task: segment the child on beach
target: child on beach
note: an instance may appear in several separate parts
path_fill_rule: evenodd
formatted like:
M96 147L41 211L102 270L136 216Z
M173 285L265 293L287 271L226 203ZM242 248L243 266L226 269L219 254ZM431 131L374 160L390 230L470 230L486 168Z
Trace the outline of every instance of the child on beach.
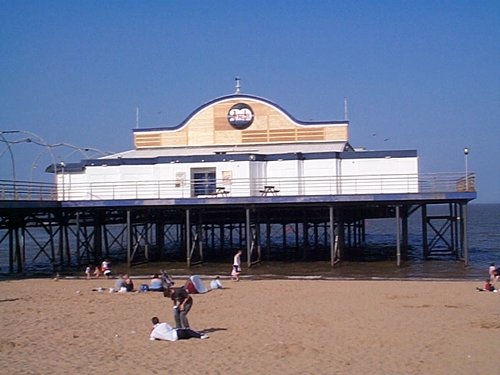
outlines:
M220 277L218 276L216 276L210 283L210 287L212 290L215 289L221 289L222 287L222 285L220 281Z
M90 265L88 266L87 266L85 270L86 278L87 280L91 278L91 269Z
M240 249L235 255L233 259L233 268L231 274L231 279L234 281L239 281L239 276L241 272L241 258L242 252Z

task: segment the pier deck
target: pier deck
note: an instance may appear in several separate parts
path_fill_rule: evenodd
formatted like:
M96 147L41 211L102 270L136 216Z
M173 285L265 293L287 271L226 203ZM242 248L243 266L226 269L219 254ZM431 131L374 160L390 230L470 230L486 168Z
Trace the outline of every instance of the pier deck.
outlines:
M96 265L101 259L118 257L130 266L139 262L174 259L185 259L188 267L197 263L230 258L235 249L244 248L249 267L263 260L326 260L333 266L344 259L350 259L356 250L363 247L366 233L365 219L394 218L394 246L392 252L398 266L405 261L409 247L408 218L420 211L422 222L422 257L427 258L442 256L468 261L466 220L468 202L476 198L476 191L463 191L459 188L448 191L428 191L415 193L295 195L233 196L221 194L211 197L62 200L60 192L47 190L44 195L33 195L17 187L16 193L5 188L0 204L0 253L8 254L9 272L23 272L27 264L50 263L54 271L63 271L91 263ZM428 214L428 206L445 205L448 213L438 218ZM439 225L432 225L436 220L445 221Z

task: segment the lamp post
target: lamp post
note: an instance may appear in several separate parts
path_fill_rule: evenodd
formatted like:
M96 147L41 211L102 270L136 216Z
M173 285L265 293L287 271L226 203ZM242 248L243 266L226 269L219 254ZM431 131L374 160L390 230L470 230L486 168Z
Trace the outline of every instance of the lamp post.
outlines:
M5 131L0 131L0 138L1 136L3 142L5 142L10 156L11 162L13 184L13 186L14 199L17 199L17 189L16 172L14 155L13 154L10 143L5 137L4 135Z
M65 198L65 178L64 171L65 165L64 161L61 161L60 164L61 168L61 172L62 188L62 199L64 202Z
M62 183L65 184L64 177L65 170L66 165L62 166L60 162L58 165L53 149L60 147L66 147L73 150L66 156L65 160L67 160L73 153L80 152L84 158L89 159L89 153L93 153L96 155L109 155L112 153L93 148L87 147L83 148L64 142L54 144L50 144L42 138L33 132L22 130L0 130L0 142L5 143L7 148L6 150L0 149L0 158L7 150L11 160L13 193L17 198L17 182L16 167L12 145L19 144L24 142L44 147L36 157L31 166L30 177L30 184L32 189L33 181L33 175L39 163L39 161L44 151L48 151L50 155L52 163L52 171L54 175L55 194L57 195L57 184L58 180L62 180ZM28 136L27 137L11 140L7 139L6 135L14 135L12 134L19 135L20 134ZM58 171L62 171L62 177L58 179ZM66 186L63 186L63 200L65 197L65 192Z
M468 160L469 148L465 147L467 148L464 148L464 153L465 171L465 189L468 193L469 189L468 178Z

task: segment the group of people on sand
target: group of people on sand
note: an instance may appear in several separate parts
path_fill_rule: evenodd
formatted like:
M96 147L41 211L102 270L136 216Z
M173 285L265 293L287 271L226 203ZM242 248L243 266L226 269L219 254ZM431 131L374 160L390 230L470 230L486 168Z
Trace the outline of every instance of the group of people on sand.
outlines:
M161 323L157 317L152 318L153 327L150 333L150 340L163 340L174 341L184 339L197 338L202 339L209 338L205 333L192 330L187 316L193 305L193 299L189 292L187 286L189 281L182 287L173 287L173 283L166 285L163 282L164 290L164 297L169 298L173 301L173 310L174 314L175 328L164 322ZM233 263L231 273L231 279L234 281L240 281L242 251L239 249L233 258ZM210 289L216 289L223 288L218 275L210 282Z
M193 299L190 292L189 285L193 283L189 279L184 286L178 287L174 287L174 282L163 269L161 275L155 272L148 284L141 284L140 291L144 291L163 292L164 297L170 299L173 303L173 311L175 327L170 326L167 322L160 322L159 318L155 316L151 320L153 326L150 333L150 340L162 340L173 341L193 338L204 339L209 338L205 333L192 330L188 319L188 315L193 305ZM132 279L128 274L118 274L113 288L110 288L110 292L115 292L122 293L135 291ZM238 250L234 256L231 273L231 280L236 281L240 281L242 251ZM102 262L100 267L96 267L94 273L94 277L98 278L102 273L107 279L111 274L109 266L110 262L107 260ZM210 283L210 290L223 288L218 275ZM85 272L88 279L92 278L90 265ZM103 269L110 271L106 273Z
M496 284L500 278L500 266L498 269L495 265L495 263L491 263L488 269L488 278L485 279L485 282L483 288L475 288L479 291L484 291L497 292L496 285Z
M118 275L113 288L111 288L110 292L145 292L149 291L154 292L165 292L164 284L162 280L158 274L154 274L150 280L149 284L141 284L139 290L134 289L134 283L132 279L129 274L118 274Z
M101 275L103 276L107 279L111 277L111 274L110 263L109 259L106 259L102 261L100 265L96 265L92 274L92 266L88 265L85 270L86 278L89 279L93 277L98 279Z
M162 340L173 341L193 338L204 339L209 338L206 334L191 329L187 316L193 305L193 299L188 290L189 279L183 287L174 287L175 283L163 270L161 279L164 297L171 299L173 303L173 310L175 327L170 326L168 323L159 321L158 317L153 317L152 320L153 327L150 333L150 340ZM218 286L222 287L217 277Z

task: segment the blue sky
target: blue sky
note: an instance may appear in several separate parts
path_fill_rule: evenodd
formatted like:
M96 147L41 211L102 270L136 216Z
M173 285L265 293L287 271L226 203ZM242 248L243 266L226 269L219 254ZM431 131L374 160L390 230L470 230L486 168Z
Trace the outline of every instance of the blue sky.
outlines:
M132 130L136 122L136 107L140 110L140 127L175 126L204 102L234 92L234 76L241 76L242 92L268 98L300 120L342 120L344 116L344 97L348 98L351 145L371 149L418 149L421 173L464 171L464 147L469 147L468 167L477 174L478 202L500 202L500 2L495 0L453 1L224 1L44 1L0 0L0 130L13 129L34 133L50 144L63 143L115 152L132 149ZM17 179L47 179L41 167L51 163L49 152L34 143L12 144ZM0 145L0 178L11 179L12 161L3 141ZM76 161L83 155L74 148L53 148L57 160ZM10 140L25 138L25 134L3 135Z

